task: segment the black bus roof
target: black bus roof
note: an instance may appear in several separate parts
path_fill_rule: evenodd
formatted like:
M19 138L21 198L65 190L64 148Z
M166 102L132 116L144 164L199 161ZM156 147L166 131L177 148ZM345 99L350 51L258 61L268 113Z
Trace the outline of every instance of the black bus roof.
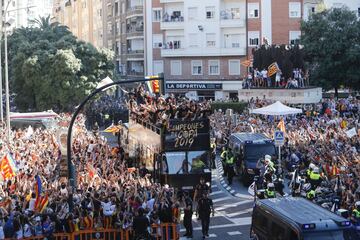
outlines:
M264 135L265 134L259 133L253 133L245 132L243 133L235 133L231 135L231 136L235 137L238 141L246 143L246 142L257 143L264 143L269 142L272 140Z
M315 226L320 226L329 221L330 221L340 227L345 227L350 226L350 222L346 219L315 204L303 198L295 197L285 197L283 198L278 198L258 200L256 203L256 205L274 214L274 213L283 217L303 227L310 224L315 224Z

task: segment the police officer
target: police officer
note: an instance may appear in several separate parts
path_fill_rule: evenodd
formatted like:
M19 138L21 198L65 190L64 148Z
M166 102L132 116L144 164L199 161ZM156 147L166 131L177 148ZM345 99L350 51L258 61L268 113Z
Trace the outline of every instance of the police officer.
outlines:
M311 171L309 179L310 185L311 183L311 188L314 190L319 186L322 181L320 174L319 169L320 168L316 167L312 170L314 171Z
M268 183L267 188L265 191L265 197L268 198L274 198L276 197L275 188L274 184L272 183Z
M193 212L193 203L190 197L188 192L185 192L185 201L184 216L183 223L186 230L186 233L183 235L188 238L192 238L193 236L192 216Z
M204 239L210 235L208 233L209 229L210 221L210 217L211 211L213 216L214 216L214 212L213 201L208 197L208 193L205 193L201 199L199 200L198 207L199 215L201 220L203 239Z
M227 146L223 147L223 148L220 156L223 168L223 176L225 177L227 174L226 161L228 153L229 152Z
M354 225L357 226L360 224L360 201L358 201L355 203L355 207L352 212L352 217Z
M233 159L235 159L232 152L230 150L228 154L227 153L226 166L227 170L228 184L231 185L232 185L233 178L234 174L234 164L235 160Z

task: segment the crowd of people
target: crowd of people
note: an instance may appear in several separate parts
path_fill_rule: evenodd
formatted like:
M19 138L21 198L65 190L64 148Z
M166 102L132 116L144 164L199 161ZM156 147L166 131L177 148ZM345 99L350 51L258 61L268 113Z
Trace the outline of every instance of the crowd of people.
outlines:
M351 211L354 207L356 202L360 200L360 170L359 166L360 156L360 100L352 97L340 100L329 99L313 106L305 106L302 116L293 116L285 118L286 134L285 144L282 148L282 159L285 159L283 167L291 171L291 166L295 164L299 166L301 170L307 170L309 174L313 169L318 169L321 178L329 182L332 188L337 194L340 200L339 207ZM272 138L277 127L279 119L269 116L249 115L246 113L238 115L235 118L223 112L219 111L213 114L211 118L211 122L213 129L213 135L216 139L218 145L226 145L229 135L236 132L254 132L263 133L270 138ZM265 106L271 103L270 101L256 99L249 102L252 108ZM355 134L349 135L349 129L355 130Z
M253 72L249 73L243 84L244 84L244 88L260 87L271 88L275 87L276 88L282 88L291 89L302 88L309 85L309 77L304 73L302 69L297 68L293 69L292 76L288 78L284 77L280 69L273 75L276 77L269 76L268 70L264 68L263 70L258 70L260 69L255 68Z
M53 233L65 232L69 233L81 230L114 228L127 230L133 228L137 228L145 222L138 220L145 215L149 218L148 224L171 223L180 223L179 208L185 203L178 198L174 189L167 186L161 186L153 182L144 165L136 169L129 165L127 160L128 156L121 146L110 148L105 138L95 134L85 129L85 118L82 114L78 118L74 127L73 148L73 159L77 174L77 189L72 189L68 184L66 178L61 175L62 157L56 129L35 129L33 133L29 135L27 129L12 130L10 143L5 142L6 134L4 128L0 126L0 139L2 139L0 150L0 157L11 155L16 166L16 176L8 179L3 177L0 189L0 239L9 238L20 239L43 235L50 239ZM37 201L38 185L41 181L40 205ZM70 120L70 115L61 115L63 119ZM69 204L74 204L71 212ZM69 202L72 196L73 202Z
M185 98L177 98L172 94L166 97L158 96L154 96L149 93L145 89L143 85L139 85L134 91L129 94L130 96L128 103L130 114L132 118L141 119L144 121L160 127L170 119L176 119L189 120L202 118L207 117L211 114L211 107L209 102L205 101L200 103L201 102L192 101Z

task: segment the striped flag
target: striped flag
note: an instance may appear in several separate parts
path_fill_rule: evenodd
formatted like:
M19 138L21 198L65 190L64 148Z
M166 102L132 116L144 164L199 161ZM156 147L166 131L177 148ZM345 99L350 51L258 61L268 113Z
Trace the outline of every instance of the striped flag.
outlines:
M8 153L2 158L0 166L1 173L4 179L5 180L9 179L17 175L18 170L16 166L15 162L12 157L10 153Z
M35 179L34 190L36 196L35 205L35 209L37 209L39 207L41 200L42 187L42 183L40 178L39 175L36 175Z
M269 64L268 71L268 75L269 77L275 74L279 71L280 71L280 69L277 63L278 62L276 62L272 63L270 66Z
M252 64L252 59L248 60L246 60L242 62L241 61L241 65L245 66L246 67L250 67Z
M120 127L116 125L112 124L104 130L104 132L111 133L116 133L120 131Z
M48 194L44 195L46 196L42 196L39 204L38 209L37 207L38 212L42 213L45 209L47 206L49 201L48 198Z
M286 131L284 120L282 117L277 126L278 129L285 133Z

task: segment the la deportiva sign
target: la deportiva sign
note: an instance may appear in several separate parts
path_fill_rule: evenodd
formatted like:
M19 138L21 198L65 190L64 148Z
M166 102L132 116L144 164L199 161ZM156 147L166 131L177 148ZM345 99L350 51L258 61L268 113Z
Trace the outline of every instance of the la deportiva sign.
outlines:
M167 83L166 86L167 89L190 89L194 90L201 89L222 89L222 84L216 83Z

